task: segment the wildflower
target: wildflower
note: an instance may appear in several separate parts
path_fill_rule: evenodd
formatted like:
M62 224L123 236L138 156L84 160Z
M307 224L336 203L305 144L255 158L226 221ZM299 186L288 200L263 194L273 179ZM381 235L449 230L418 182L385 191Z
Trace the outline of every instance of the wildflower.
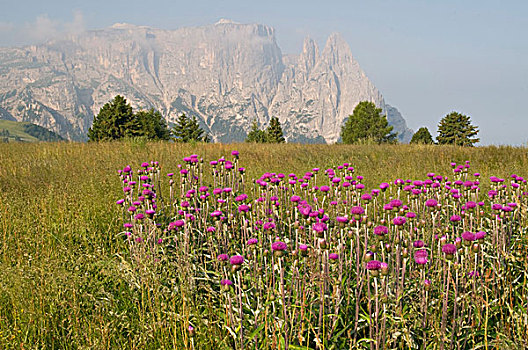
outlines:
M371 276L376 277L379 275L379 271L381 268L381 262L377 260L370 260L372 261L368 261L366 265L366 269L371 273Z
M455 224L461 221L461 217L458 215L454 215L450 217L450 221L454 224Z
M422 248L424 246L424 242L420 240L417 240L413 242L413 247L416 248Z
M324 235L324 231L328 230L327 229L327 225L325 223L321 222L317 222L312 225L312 230L315 231L318 237L323 237Z
M238 211L241 213L245 213L249 211L250 209L250 207L249 206L245 204L241 204L238 208Z
M390 201L390 205L394 208L397 208L403 205L402 201L398 199L394 199Z
M478 240L483 241L486 235L486 232L482 231L479 231L475 233L475 238Z
M302 256L306 256L308 252L308 246L304 244L299 244L298 248L300 252L300 253Z
M398 216L393 219L393 224L397 226L401 226L405 224L406 222L406 218L404 217Z
M361 198L361 199L365 201L369 201L373 198L372 197L370 194L366 193L362 195Z
M351 208L351 213L356 219L356 220L362 215L366 212L365 211L362 207L358 206L355 206Z
M234 283L231 280L227 279L222 279L220 282L221 285L224 286L230 286Z
M383 236L388 233L388 227L381 225L374 227L374 234L378 236Z
M438 202L434 199L428 199L425 203L426 206L430 208L436 208L438 204Z
M286 243L279 241L277 241L273 243L271 248L273 252L276 257L282 257L285 253L287 249L287 247Z
M226 254L220 254L217 256L217 260L221 262L225 262L229 260L229 256Z
M339 259L339 255L335 253L330 253L328 257L329 258L331 263L335 263Z
M467 231L464 231L461 236L463 240L469 243L475 241L477 239L475 234L471 232Z
M343 216L338 216L337 218L336 216L336 220L343 228L348 222L348 218Z
M300 201L301 200L300 196L294 195L292 196L291 196L290 200L295 203Z
M236 256L232 256L229 261L232 266L232 271L235 272L239 270L244 261L244 257L240 255L234 255Z
M252 238L248 240L247 243L248 246L253 246L257 244L258 244L258 239L254 238Z
M446 257L448 260L452 260L457 250L457 249L456 245L452 244L446 244L442 246L442 251L445 255L446 253Z

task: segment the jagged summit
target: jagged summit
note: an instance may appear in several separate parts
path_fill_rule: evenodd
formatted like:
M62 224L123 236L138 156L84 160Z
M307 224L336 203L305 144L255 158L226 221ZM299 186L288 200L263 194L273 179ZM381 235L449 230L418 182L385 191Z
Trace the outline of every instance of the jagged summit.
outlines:
M215 23L215 25L230 24L242 24L229 19L221 18L220 20Z
M120 23L105 29L90 31L51 43L15 49L0 49L0 118L32 122L53 130L70 139L84 139L87 131L102 105L118 94L125 96L135 108L154 108L160 110L170 123L181 113L195 116L216 142L242 141L255 118L262 125L266 125L272 116L277 116L283 125L288 141L311 142L334 142L338 140L341 125L359 102L365 100L373 101L390 114L380 93L367 77L353 57L349 46L339 34L332 34L321 51L311 38L305 39L300 55L284 57L276 42L274 28L260 24L240 24L230 20L222 19L215 24L207 26L166 30ZM406 130L405 121L398 114L393 118L389 117L400 133Z

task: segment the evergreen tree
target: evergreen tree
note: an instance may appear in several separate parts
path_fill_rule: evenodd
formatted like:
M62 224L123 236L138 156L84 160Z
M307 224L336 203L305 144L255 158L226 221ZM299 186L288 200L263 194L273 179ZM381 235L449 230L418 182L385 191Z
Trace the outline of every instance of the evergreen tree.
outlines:
M452 112L445 116L440 122L438 126L438 133L437 140L438 144L449 144L461 146L472 146L480 141L480 139L475 137L478 133L478 128L471 124L470 117L456 112Z
M194 115L191 120L188 122L187 127L187 133L189 140L189 141L204 142L209 142L209 138L207 134L205 132L199 125L197 120Z
M185 143L190 141L189 140L187 133L187 126L189 122L189 121L187 117L183 112L178 118L176 122L171 131L174 139L177 142L181 142Z
M193 141L200 142L210 142L208 135L206 135L204 130L200 127L197 120L194 115L191 120L183 113L178 119L172 129L172 133L174 138L176 142L180 142L185 143Z
M277 117L272 117L269 125L265 132L266 142L271 143L285 143L285 137L284 139L282 128L280 123Z
M135 114L134 123L134 132L137 136L144 137L150 140L170 140L170 131L165 120L159 111L155 111L154 109L151 109L147 111L140 111Z
M127 102L125 98L119 95L118 95L110 102L105 104L100 110L98 114L94 119L93 125L88 132L88 137L90 141L101 141L114 140L133 135L133 129L129 129L129 128L133 122L134 117L131 106Z
M341 132L341 138L343 143L347 144L351 144L371 141L379 144L386 143L395 142L397 134L396 133L392 133L393 127L388 125L388 122L386 116L381 115L382 109L376 107L374 103L366 101L362 101L355 108L352 115L349 116L342 127Z
M252 127L246 138L245 142L264 143L266 142L266 134L264 130L259 129L259 127L258 123L255 118L255 120L253 120Z
M410 142L410 144L434 144L434 142L432 136L429 131L427 127L422 127L417 130L417 131L413 136Z

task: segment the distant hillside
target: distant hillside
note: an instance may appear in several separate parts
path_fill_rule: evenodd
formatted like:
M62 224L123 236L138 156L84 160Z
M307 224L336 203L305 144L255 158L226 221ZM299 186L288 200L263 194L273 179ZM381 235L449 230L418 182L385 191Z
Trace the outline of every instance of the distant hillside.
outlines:
M19 122L7 120L0 120L0 142L28 142L51 141L64 141L64 138L57 134L43 127L27 122Z

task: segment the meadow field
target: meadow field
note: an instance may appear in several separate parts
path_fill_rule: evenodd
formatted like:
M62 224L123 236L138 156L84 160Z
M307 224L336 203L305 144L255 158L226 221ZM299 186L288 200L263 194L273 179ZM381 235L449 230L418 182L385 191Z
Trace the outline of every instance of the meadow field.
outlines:
M528 149L511 147L461 147L405 145L193 144L131 142L115 143L68 143L0 144L0 349L272 349L276 348L305 349L391 349L524 349L528 340L528 275L527 208Z

